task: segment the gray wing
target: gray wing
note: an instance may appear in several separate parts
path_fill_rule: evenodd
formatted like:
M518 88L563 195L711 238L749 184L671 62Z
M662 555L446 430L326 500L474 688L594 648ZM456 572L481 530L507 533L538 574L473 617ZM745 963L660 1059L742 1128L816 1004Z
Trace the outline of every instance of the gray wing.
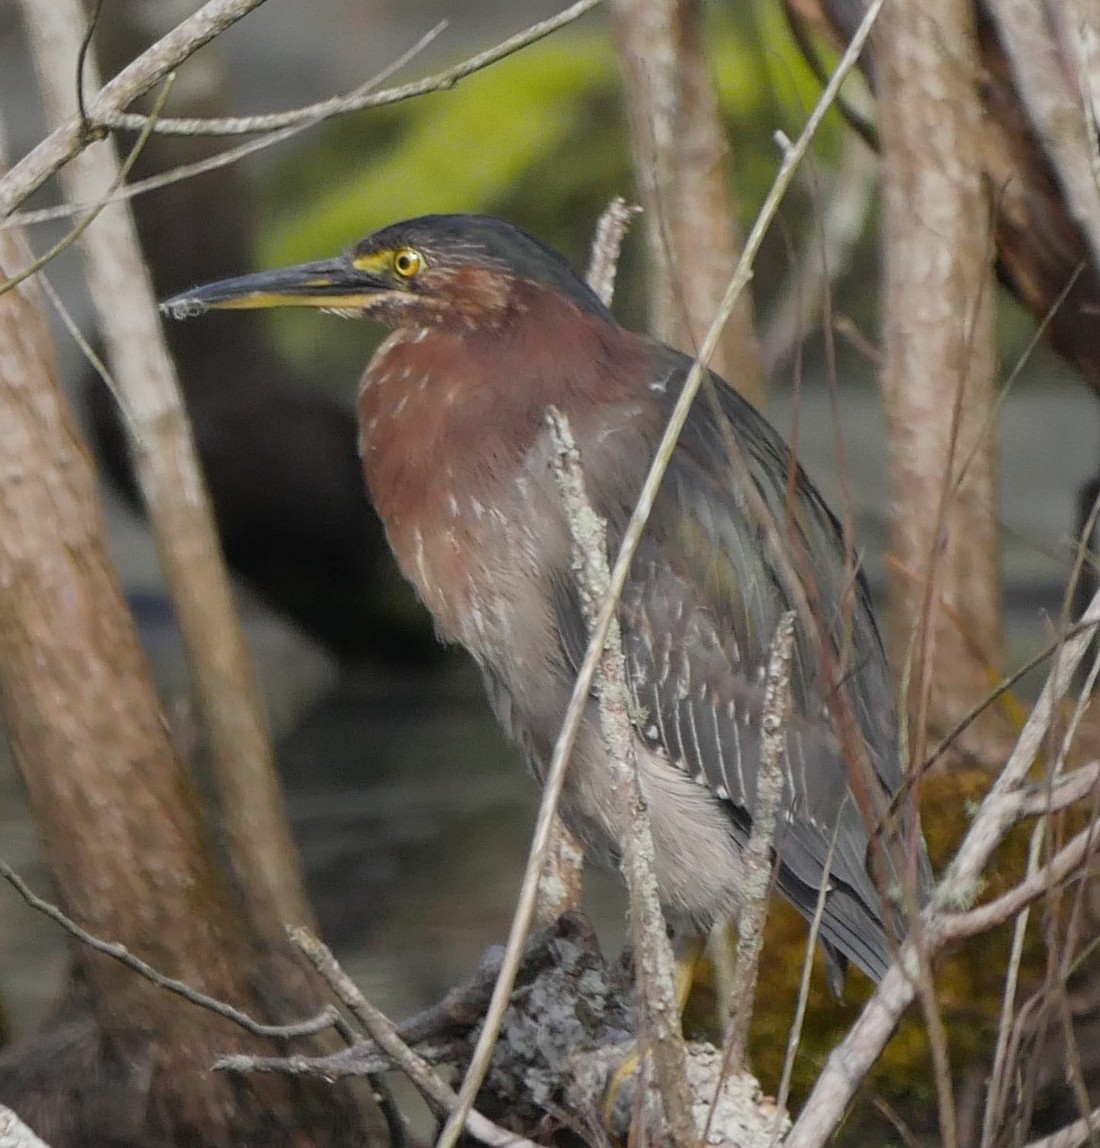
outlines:
M620 616L628 672L635 697L637 734L727 803L733 839L743 846L750 832L755 804L764 672L772 635L783 611L795 609L797 634L791 681L793 712L787 730L784 795L777 844L779 889L807 916L813 915L831 847L833 852L822 932L825 943L879 979L891 960L881 899L867 866L870 832L853 790L853 777L863 777L869 807L885 809L902 784L892 684L862 578L835 519L774 430L720 380L712 398L700 394L665 478L624 593ZM667 382L664 401L671 407L686 372L686 360L662 350ZM617 546L630 506L598 505L609 521L611 546ZM775 527L769 535L745 494L745 480L751 481ZM583 633L572 610L573 652L583 649ZM788 559L776 555L777 536ZM731 460L729 435L739 460ZM848 764L862 755L863 767Z

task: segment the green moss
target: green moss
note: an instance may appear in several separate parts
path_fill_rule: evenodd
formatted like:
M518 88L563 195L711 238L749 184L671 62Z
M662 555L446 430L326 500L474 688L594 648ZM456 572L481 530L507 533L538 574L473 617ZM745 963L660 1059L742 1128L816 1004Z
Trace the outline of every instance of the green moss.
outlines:
M992 1056L1012 933L1010 925L971 940L937 960L934 969L936 995L948 1040L949 1056L957 1077ZM863 1089L839 1143L895 1143L898 1137L870 1101L882 1100L916 1132L935 1127L934 1075L924 1019L918 1007L911 1007ZM778 903L771 907L766 938L766 971L760 982L751 1051L753 1066L766 1091L778 1088L805 948L806 926L790 906ZM791 1108L797 1112L830 1052L847 1032L872 990L869 981L857 971L850 974L845 1003L837 1003L829 994L819 952L803 1034L795 1068ZM934 867L938 873L954 853L970 823L967 807L986 793L991 780L983 770L964 770L930 778L922 786L923 825ZM1030 826L1015 829L994 858L983 899L994 897L1010 888L1025 870ZM1046 960L1041 912L1033 914L1026 940L1018 1000L1025 1000L1041 981Z
M447 92L430 94L410 105L403 131L386 147L361 149L358 162L345 167L337 180L314 197L307 211L272 228L264 238L260 255L274 264L314 257L318 251L336 250L373 229L396 220L430 212L479 210L515 181L541 155L558 148L576 127L579 110L593 79L606 79L607 61L599 40L575 38L567 50L554 41L509 59Z

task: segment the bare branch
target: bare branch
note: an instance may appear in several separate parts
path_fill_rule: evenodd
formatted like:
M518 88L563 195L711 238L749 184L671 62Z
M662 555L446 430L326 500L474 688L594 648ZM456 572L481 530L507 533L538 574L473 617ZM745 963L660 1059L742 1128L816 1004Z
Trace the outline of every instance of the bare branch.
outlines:
M544 866L540 876L536 920L545 925L565 912L580 907L583 890L583 849L559 818L555 820ZM606 306L610 307L613 300L615 279L621 247L632 218L641 209L625 203L623 197L616 197L601 214L594 236L586 281Z
M1100 592L1092 600L1082 616L1079 625L1056 653L1050 673L1007 762L993 784L963 842L936 890L935 901L938 906L949 908L966 903L971 898L980 874L1011 823L1004 820L1011 810L994 799L1021 788L1050 727L1062 698L1072 682L1075 671L1087 650L1094 629L1100 622Z
M127 183L93 205L65 202L47 208L15 213L0 221L0 229L17 226L28 226L57 219L67 218L103 204L132 199L139 195L230 165L252 154L290 139L319 122L306 120L296 126L276 132L186 164L182 164L143 179ZM353 93L358 95L372 90L411 61L447 28L447 21L440 21ZM149 116L146 131L151 134L156 120L155 114Z
M1060 799L1079 790L1082 797L1092 788L1089 784L1082 788L1081 782L1095 781L1096 769L1087 767L1065 779L1060 774L1071 743L1077 732L1086 705L1091 701L1097 674L1100 670L1100 658L1094 658L1088 677L1079 695L1074 714L1064 733L1061 749L1048 771L1045 785L999 795L996 800L1016 804L1022 817L1029 806L1046 797L1046 808L1039 807L1040 820L1033 828L1029 845L1025 883L1039 868L1043 847L1048 838L1049 814ZM992 1145L996 1125L1001 1115L1008 1078L1014 1074L1008 1067L1008 1053L1019 978L1030 916L1029 906L1025 905L1015 916L1011 946L1005 973L997 1035L985 1102L981 1138L982 1148ZM1013 813L1006 810L1006 824Z
M964 939L987 931L1010 920L1035 901L1074 876L1100 843L1100 823L1095 823L1074 837L1047 863L1003 895L972 910L943 916L935 921L935 937L942 943Z
M108 128L123 127L139 130L149 117L122 115L122 111L206 43L261 4L264 0L211 0L199 12L185 20L120 72L87 106L87 122L76 116L62 124L0 179L0 219L7 215L94 139L103 135ZM370 94L357 94L286 113L227 121L161 120L155 126L155 131L194 133L197 126L205 134L239 134L243 131L272 131L329 116L397 102L431 92L449 89L463 78L544 37L595 7L601 0L579 0L556 16L541 22L452 68L419 81Z
M162 119L153 129L161 134L194 135L238 135L271 132L303 124L310 124L365 109L399 102L422 95L451 89L461 80L535 43L576 20L599 4L602 0L577 0L573 4L552 17L534 24L494 46L449 69L423 79L372 94L358 93L335 97L309 106L280 113L218 119ZM139 130L146 120L145 116L106 111L95 117L95 122L109 128Z
M610 307L613 300L615 281L622 243L633 220L642 210L639 206L627 203L622 197L616 197L601 214L593 241L586 281L605 305Z
M1004 804L1000 816L1004 824L1059 811L1082 800L1094 789L1100 776L1100 763L1090 762L1059 778L1049 785L1041 783L998 798Z
M732 1071L739 1072L743 1067L753 1007L773 866L773 847L784 782L783 762L786 746L786 725L790 710L790 667L795 635L795 612L787 611L780 618L772 640L767 667L761 725L760 760L752 827L743 858L745 878L743 888L745 901L738 919L737 959L730 994L731 1006L734 1010L726 1051L727 1063Z
M300 1022L276 1025L264 1024L223 1001L205 994L182 981L164 974L128 950L124 945L99 938L79 925L53 904L37 895L5 861L0 860L0 877L8 882L31 908L49 918L83 945L114 960L159 987L192 1003L215 1013L257 1036L280 1038L310 1035L335 1026L345 1036L352 1036L339 1012L327 1005L315 1016Z
M1015 800L1059 704L1089 643L1089 635L1100 616L1100 592L1083 615L1082 625L1057 653L1050 674L1007 765L982 802L966 838L933 895L931 906L925 912L920 936L929 956L950 941L980 933L1004 922L1076 872L1100 842L1100 824L1093 824L1068 843L1051 861L1001 897L970 912L949 914L944 911L968 902L992 853L1030 802L1031 790L1024 801ZM921 965L912 938L903 944L898 957L846 1038L832 1051L787 1141L787 1148L819 1148L833 1132L859 1083L873 1065L904 1011L914 997ZM1084 768L1080 782L1073 773L1064 783L1071 793L1093 772Z
M84 233L109 203L113 201L118 191L125 183L126 177L138 158L151 133L151 128L143 132L121 165L107 192L91 205L70 231L44 253L37 257L17 273L0 282L0 294L5 293L35 275L59 254L73 245ZM158 97L150 123L155 122L155 117L165 104L171 87L172 77L168 77ZM18 226L18 221L9 220L7 225Z
M304 928L294 927L288 929L289 938L305 955L342 1002L363 1025L370 1036L387 1054L434 1107L453 1114L460 1111L459 1098L428 1064L401 1039L393 1023L367 1000L339 966L329 949ZM474 1110L464 1114L460 1128L492 1148L538 1148L533 1142L500 1128ZM283 1069L279 1062L243 1058L223 1058L218 1066L239 1071Z
M914 995L915 979L919 972L917 955L911 941L902 946L898 962L892 966L846 1037L831 1053L784 1144L786 1148L818 1148L827 1142L842 1119L856 1090L874 1064Z
M87 108L88 115L94 118L125 107L147 92L205 44L260 5L264 0L210 0L198 12L184 20L106 84ZM87 122L73 115L0 178L0 218L5 217L47 180L97 137L89 134ZM82 27L83 17L74 27Z
M640 776L630 712L631 696L622 649L620 628L616 620L610 627L596 683L601 728L619 804L621 828L622 869L629 893L630 917L644 1022L651 1036L655 1063L672 1143L683 1148L694 1144L696 1137L687 1082L671 948L660 903L655 870L655 855L647 798ZM553 406L545 414L555 452L551 464L573 540L573 565L586 622L590 631L607 592L609 577L606 553L606 522L595 513L587 494L580 455L568 419Z

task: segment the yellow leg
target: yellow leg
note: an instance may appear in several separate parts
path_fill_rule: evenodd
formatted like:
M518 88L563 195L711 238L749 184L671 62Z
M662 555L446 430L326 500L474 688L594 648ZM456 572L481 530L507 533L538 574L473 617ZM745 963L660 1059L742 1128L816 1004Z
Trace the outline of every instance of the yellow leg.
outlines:
M682 1016L694 983L700 964L706 957L706 940L704 936L694 932L679 941L677 947L675 977L677 1004Z
M704 959L706 950L705 938L693 931L685 938L679 938L676 944L675 987L678 1011L682 1016L694 983L700 962ZM602 1111L604 1125L608 1132L613 1132L613 1115L619 1092L624 1082L637 1073L642 1063L636 1041L635 1047L628 1053L619 1067L611 1077L605 1090Z

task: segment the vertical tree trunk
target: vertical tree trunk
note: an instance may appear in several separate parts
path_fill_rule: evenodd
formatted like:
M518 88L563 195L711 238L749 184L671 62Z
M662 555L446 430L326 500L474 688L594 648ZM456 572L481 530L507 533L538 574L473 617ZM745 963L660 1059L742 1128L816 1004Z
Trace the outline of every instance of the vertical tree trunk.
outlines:
M27 283L0 296L0 709L64 909L83 927L131 950L167 974L260 1015L305 1009L299 988L261 971L262 952L233 914L229 890L218 872L203 827L200 796L172 747L140 644L107 551L94 472L58 388L52 345L33 289ZM58 1148L70 1144L121 1143L294 1144L318 1133L333 1138L341 1128L366 1136L346 1095L320 1084L302 1088L284 1081L242 1082L208 1070L218 1052L264 1047L228 1022L143 980L107 958L79 948L75 953L91 1012L87 1062L40 1065L45 1095L13 1095L0 1065L0 1093ZM79 1073L95 1075L107 1061L125 1066L117 1093L129 1103L111 1111ZM0 279L11 278L30 261L14 231L0 231ZM17 1076L34 1075L18 1047L7 1054ZM89 1100L88 1109L76 1112L78 1094ZM58 1123L47 1129L30 1113Z
M884 362L882 381L891 433L892 535L890 642L898 666L913 651L911 706L919 712L924 704L934 729L948 727L986 693L1001 659L1001 578L997 524L993 248L988 197L980 167L980 124L974 18L970 0L910 0L885 6L873 40L883 160Z
M296 848L289 830L252 663L237 615L187 417L162 335L151 286L127 203L106 207L84 234L89 286L132 439L135 470L150 514L162 566L180 621L194 690L209 736L231 861L253 931L279 949L284 923L312 924L312 913L305 896ZM23 9L46 108L55 126L76 114L76 67L85 17L79 0L24 0ZM95 143L74 158L62 173L68 195L74 203L91 204L117 179L118 163L112 140ZM84 83L94 90L100 81L91 51L84 66Z
M650 327L654 334L692 354L700 347L722 299L741 247L729 166L729 152L704 47L699 0L614 0L611 7L616 49L625 89L636 178L642 203L650 261ZM711 365L757 406L765 401L765 382L754 329L751 297L745 292L731 316Z
M89 930L131 946L149 961L211 991L240 997L240 934L228 919L226 894L196 820L199 803L186 770L174 754L140 646L104 544L104 528L91 466L60 396L48 331L27 285L0 296L0 706L50 865L69 911ZM111 996L120 989L114 1022L125 1026L163 997L112 962L89 960L94 977ZM8 278L29 261L9 230L0 232L0 272ZM180 943L194 930L198 945Z

